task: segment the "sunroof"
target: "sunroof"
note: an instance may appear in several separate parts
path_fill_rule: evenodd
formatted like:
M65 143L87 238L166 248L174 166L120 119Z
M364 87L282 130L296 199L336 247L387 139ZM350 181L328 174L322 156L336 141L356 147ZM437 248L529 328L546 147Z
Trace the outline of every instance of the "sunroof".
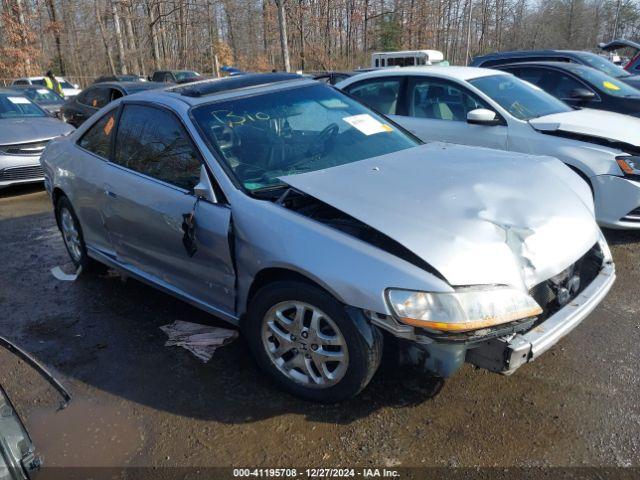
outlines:
M299 75L290 73L266 73L262 74L250 74L238 75L221 79L214 79L207 81L195 83L173 88L172 91L185 96L193 97L197 97L209 95L226 91L239 89L249 87L299 79L305 78Z

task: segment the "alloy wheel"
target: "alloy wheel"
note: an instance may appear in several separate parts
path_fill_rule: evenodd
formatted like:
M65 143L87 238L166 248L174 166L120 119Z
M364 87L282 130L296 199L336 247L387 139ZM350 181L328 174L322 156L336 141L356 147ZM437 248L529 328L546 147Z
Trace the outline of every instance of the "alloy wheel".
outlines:
M74 262L79 263L82 257L82 249L79 232L75 221L70 211L66 207L62 207L60 214L60 220L63 237L66 246Z
M265 315L262 322L262 343L272 363L290 380L311 388L326 388L336 384L344 377L348 367L348 351L345 339L335 322L323 312L312 305L297 301L280 302L271 308Z

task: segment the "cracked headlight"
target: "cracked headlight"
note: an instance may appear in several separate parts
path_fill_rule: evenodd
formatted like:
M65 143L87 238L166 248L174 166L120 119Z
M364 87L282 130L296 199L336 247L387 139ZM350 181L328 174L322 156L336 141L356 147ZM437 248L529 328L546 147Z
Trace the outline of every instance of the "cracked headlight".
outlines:
M519 290L509 287L501 287L479 288L472 288L462 289L453 293L435 293L393 289L387 289L387 299L392 310L401 322L414 326L434 330L448 332L464 332L493 326L542 314L542 309L530 295Z

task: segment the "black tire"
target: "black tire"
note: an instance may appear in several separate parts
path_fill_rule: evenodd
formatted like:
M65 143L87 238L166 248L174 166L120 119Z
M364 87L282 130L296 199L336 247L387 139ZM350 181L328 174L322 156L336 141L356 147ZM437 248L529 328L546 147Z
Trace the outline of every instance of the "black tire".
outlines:
M358 327L345 311L345 307L328 293L312 285L296 281L282 281L267 285L258 291L250 303L247 314L242 326L243 333L258 364L280 387L292 394L307 400L330 403L338 402L354 397L365 388L378 368L382 357L383 341L382 333L374 326L364 323ZM348 352L348 363L345 373L337 383L323 388L312 388L299 383L288 377L275 365L265 347L262 338L262 329L265 316L273 306L290 301L303 302L323 311L337 326L345 341ZM369 330L362 333L361 329ZM367 336L371 343L366 341Z
M76 267L82 266L83 271L91 271L102 265L100 264L88 256L81 225L79 220L69 200L66 196L62 195L58 199L55 205L55 210L56 220L63 237L63 241L67 250L69 257ZM64 209L69 212L78 232L80 254L79 258L75 258L64 236L62 224L62 217Z

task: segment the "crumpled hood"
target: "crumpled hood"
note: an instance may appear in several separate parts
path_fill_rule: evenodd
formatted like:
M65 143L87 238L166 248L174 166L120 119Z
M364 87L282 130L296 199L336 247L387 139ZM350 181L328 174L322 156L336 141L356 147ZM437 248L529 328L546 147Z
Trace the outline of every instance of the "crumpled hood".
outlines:
M49 139L62 135L74 130L73 127L57 119L49 117L38 117L34 118L20 118L0 119L0 145L3 145L32 142Z
M600 234L594 218L591 194L585 182L555 158L525 155L495 150L439 143L430 144L319 171L282 177L287 184L344 212L396 240L435 268L453 285L505 284L527 289L567 268L596 243Z
M599 110L587 109L581 109L538 117L529 121L533 128L540 131L547 132L560 131L626 143L640 148L640 119L627 115Z

